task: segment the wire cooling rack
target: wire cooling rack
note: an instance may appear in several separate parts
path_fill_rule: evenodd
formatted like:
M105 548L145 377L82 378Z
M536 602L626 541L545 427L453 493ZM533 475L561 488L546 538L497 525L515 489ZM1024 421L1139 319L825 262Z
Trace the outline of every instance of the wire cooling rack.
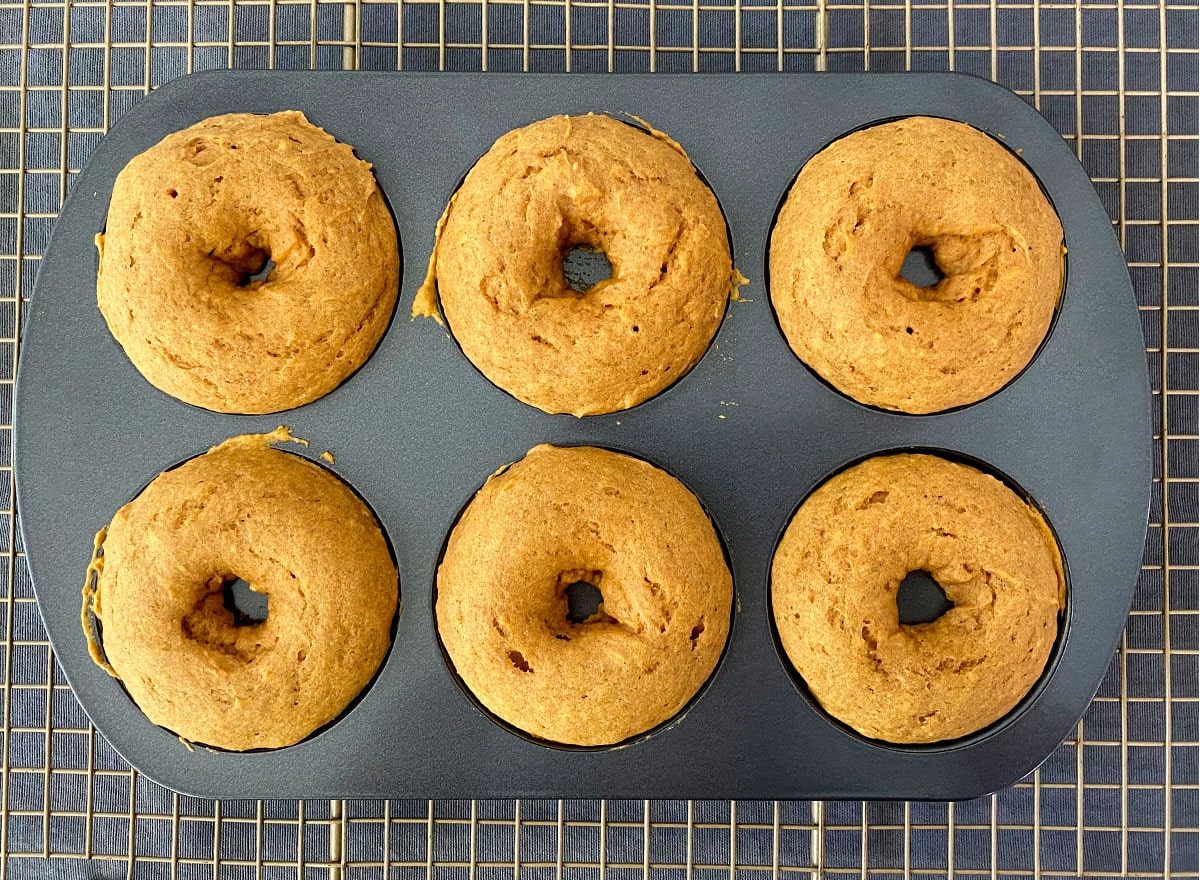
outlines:
M1031 2L736 0L168 0L0 1L0 629L4 686L0 799L0 872L6 876L74 878L657 877L702 875L911 877L1197 877L1198 787L1197 651L1198 303L1198 8L1195 3ZM24 308L57 211L76 174L109 126L154 86L194 70L225 67L598 71L960 70L991 78L1021 94L1059 129L1090 173L1126 251L1143 319L1148 368L1154 385L1156 473L1150 528L1133 612L1100 694L1070 739L1022 783L990 797L963 803L584 801L209 801L175 795L133 772L92 729L58 669L37 613L15 519L11 470L12 391Z

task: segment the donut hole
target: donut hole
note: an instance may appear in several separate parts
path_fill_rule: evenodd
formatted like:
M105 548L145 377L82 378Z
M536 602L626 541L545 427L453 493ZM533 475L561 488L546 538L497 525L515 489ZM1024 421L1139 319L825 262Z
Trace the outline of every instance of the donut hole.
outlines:
M555 591L561 613L568 626L554 634L556 638L567 641L577 634L576 627L600 623L618 623L616 619L606 612L604 606L604 596L599 586L603 575L603 571L586 568L576 568L561 572L557 577Z
M933 248L927 245L918 244L910 248L904 260L899 274L916 287L926 289L936 287L946 276L938 265Z
M271 273L277 266L272 257L268 242L258 233L246 239L232 242L227 245L206 250L207 259L214 265L215 273L234 289L252 291L259 289L268 281Z
M565 596L567 603L567 619L573 624L582 624L601 613L604 599L600 589L595 585L585 580L576 580L565 587Z
M270 273L276 266L268 250L247 243L242 251L233 253L221 260L233 269L236 274L235 283L237 287L253 290L262 286L268 279Z
M563 275L568 288L578 294L586 294L598 284L612 277L612 266L607 256L601 248L583 244L572 245L564 254L562 262Z
M912 626L933 623L955 606L935 578L927 571L918 569L910 572L902 579L896 597L896 604L900 624L907 626Z
M225 580L222 590L223 607L233 616L233 623L235 627L253 626L263 623L269 616L269 597L267 593L255 591L247 581L236 576Z
M256 592L250 584L235 573L218 572L207 579L191 610L184 614L180 623L184 638L201 646L250 662L263 647L256 629L268 617L268 597L266 593Z
M244 276L238 286L249 288L257 288L267 281L271 272L275 269L276 265L269 255L262 251L265 258L260 268L253 272Z

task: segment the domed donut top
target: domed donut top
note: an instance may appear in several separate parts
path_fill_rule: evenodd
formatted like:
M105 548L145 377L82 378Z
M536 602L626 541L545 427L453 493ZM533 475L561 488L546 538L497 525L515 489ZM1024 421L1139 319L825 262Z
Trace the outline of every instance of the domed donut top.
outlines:
M1063 285L1063 230L1055 212L1025 164L997 141L964 123L915 116L861 130L836 141L804 165L779 213L770 244L770 293L781 326L793 351L809 366L844 393L865 404L912 413L929 413L976 402L1001 388L1029 363L1048 331ZM900 274L906 256L916 245L930 248L944 277L933 287L918 288Z
M590 746L615 744L644 732L673 717L694 696L713 671L725 645L731 615L732 581L715 528L694 495L675 478L640 459L592 447L559 448L543 445L532 449L524 459L493 476L471 501L451 533L437 576L436 620L440 638L461 679L479 701L499 717L530 734L554 742ZM578 623L570 618L568 589L582 581L598 589L603 599L595 614Z
M783 534L771 568L773 616L787 657L825 711L867 736L899 743L927 743L964 736L1001 718L1015 706L1041 675L1056 640L1058 612L1065 604L1065 580L1056 540L1040 513L1000 481L972 467L925 453L873 457L831 478L806 499ZM901 581L912 571L928 571L954 606L930 624L902 625L896 599Z
M415 315L436 315L435 291L453 334L468 358L494 383L525 402L551 413L600 414L635 406L673 383L702 357L722 320L733 278L726 226L716 199L676 143L606 116L555 116L502 135L471 170L446 210L425 288L414 303ZM577 245L605 252L612 274L581 294L570 287L563 274L563 256Z
M293 439L284 427L269 434L238 436L156 477L137 497L118 511L100 536L84 593L83 622L94 659L118 677L147 718L191 741L232 750L281 747L294 744L337 717L371 680L387 652L398 599L398 576L382 531L367 505L335 475L305 458L269 448L270 443ZM265 621L240 626L226 603L225 589L238 579L269 598ZM91 611L102 621L103 650L92 640Z
M186 402L220 412L267 413L296 407L327 394L366 361L389 324L397 294L399 257L395 226L368 164L296 111L270 115L234 114L210 118L169 136L129 162L116 179L104 234L96 238L100 253L97 300L110 329L138 370L156 387ZM274 265L265 278L255 278L271 261Z

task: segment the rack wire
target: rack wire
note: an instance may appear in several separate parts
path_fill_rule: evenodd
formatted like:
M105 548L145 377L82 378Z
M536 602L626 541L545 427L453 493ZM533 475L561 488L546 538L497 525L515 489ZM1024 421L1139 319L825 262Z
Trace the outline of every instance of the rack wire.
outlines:
M869 0L323 0L27 0L0 3L0 656L4 686L0 767L0 876L261 878L803 876L914 877L1198 877L1198 477L1200 454L1198 415L1198 5L1194 2ZM1024 97L1057 127L1090 173L1126 253L1140 308L1154 396L1156 475L1144 562L1128 627L1098 696L1070 739L1022 783L990 797L961 803L586 801L210 801L175 795L134 772L90 726L55 662L34 603L13 504L11 414L23 312L54 218L76 174L109 126L151 89L186 72L223 67L408 70L685 71L959 70L997 80Z

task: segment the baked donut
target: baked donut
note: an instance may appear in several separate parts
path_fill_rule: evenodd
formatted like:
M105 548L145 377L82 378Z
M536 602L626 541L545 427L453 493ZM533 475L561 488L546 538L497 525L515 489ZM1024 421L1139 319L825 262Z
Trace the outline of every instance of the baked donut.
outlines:
M269 115L235 114L213 117L173 134L129 162L115 181L104 234L96 238L99 250L98 303L112 333L144 378L173 397L218 412L269 413L307 404L334 389L368 359L390 322L398 290L399 256L395 226L368 164L296 111ZM274 264L265 279L254 279L270 262Z
M611 745L632 738L674 717L710 677L724 648L731 616L732 581L715 528L694 495L675 478L642 460L598 448L539 445L522 460L495 474L472 499L450 534L437 575L436 616L438 635L460 679L481 704L504 721L543 740L583 746ZM583 581L600 590L602 601L596 613L578 624L569 618L568 587Z
M118 677L147 718L188 740L234 751L292 745L338 717L374 676L388 650L398 599L398 575L379 524L365 503L334 474L306 459L269 448L270 443L293 439L284 427L272 433L236 437L154 479L135 499L121 508L100 536L84 593L83 624L90 641L94 638L91 612L102 622L102 648L92 641L93 657ZM224 588L239 578L269 598L268 616L260 623L239 626L225 603Z
M899 743L928 743L965 736L990 724L1011 711L1042 674L1056 638L1058 614L1065 604L1065 580L1056 541L1041 514L1000 481L972 467L925 453L873 457L832 477L804 501L784 533L772 564L771 589L774 619L783 650L813 696L828 713L868 737ZM955 605L931 624L900 624L896 600L900 583L909 572L926 570Z
M857 131L829 145L803 167L778 215L770 243L770 295L781 327L795 355L840 391L865 404L911 413L929 413L973 403L1001 389L1031 361L1048 331L1063 285L1063 231L1056 213L1025 164L991 137L965 124L937 118L913 117ZM906 255L915 247L929 247L944 277L933 287L918 288L900 274Z
M668 387L700 360L722 321L733 278L727 231L717 200L676 143L605 116L552 117L503 135L471 170L446 210L425 287L414 304L414 315L436 315L435 289L450 329L466 356L489 380L522 401L550 413L601 414L632 407ZM581 294L570 287L563 273L563 256L576 246L603 251L612 268L611 276Z

